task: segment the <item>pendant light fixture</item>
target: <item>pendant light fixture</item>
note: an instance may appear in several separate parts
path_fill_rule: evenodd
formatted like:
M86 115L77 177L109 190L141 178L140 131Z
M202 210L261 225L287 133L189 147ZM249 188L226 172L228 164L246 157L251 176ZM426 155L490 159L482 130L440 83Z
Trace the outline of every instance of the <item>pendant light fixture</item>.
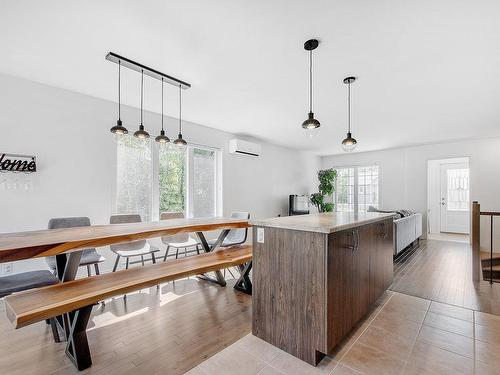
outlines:
M143 85L144 71L145 70L141 69L141 93L140 114L140 123L139 130L134 133L134 136L140 139L146 139L150 137L149 133L148 132L144 130L143 119Z
M348 129L347 136L342 142L342 147L345 152L349 152L354 150L355 149L357 145L357 140L352 137L351 130L351 83L353 83L356 79L357 78L350 76L352 77L347 77L343 80L344 84L348 84Z
M126 133L127 135L128 131L122 124L121 117L121 60L119 60L118 63L118 68L119 66L118 73L118 117L117 124L110 129L112 133L121 135Z
M174 142L174 144L182 147L187 145L187 142L183 139L182 134L182 121L181 117L182 113L182 88L179 84L179 132L178 137Z
M170 139L165 135L164 126L164 114L163 109L164 97L163 93L164 85L163 86L164 80L162 76L161 81L161 128L160 135L158 135L155 139L155 141L161 144L164 144L170 142Z
M304 49L309 52L309 111L308 118L302 123L302 127L307 133L311 137L315 135L320 126L320 122L314 118L313 107L313 91L312 87L313 83L313 76L312 63L313 65L312 56L313 51L318 47L319 43L317 39L312 39L304 42Z

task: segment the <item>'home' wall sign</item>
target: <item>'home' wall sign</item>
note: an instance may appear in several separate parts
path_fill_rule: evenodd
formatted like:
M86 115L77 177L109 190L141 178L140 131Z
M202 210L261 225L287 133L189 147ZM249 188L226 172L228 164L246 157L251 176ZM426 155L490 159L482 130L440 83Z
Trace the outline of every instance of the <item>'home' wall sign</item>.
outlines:
M0 153L0 172L23 172L27 173L36 172L36 157L28 155L18 155L14 154Z

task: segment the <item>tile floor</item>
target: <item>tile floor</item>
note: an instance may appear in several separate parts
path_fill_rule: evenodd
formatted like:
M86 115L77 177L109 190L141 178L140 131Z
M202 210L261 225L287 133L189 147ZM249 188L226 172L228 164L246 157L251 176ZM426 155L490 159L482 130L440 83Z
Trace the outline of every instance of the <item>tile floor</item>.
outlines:
M351 333L338 347L334 353L327 357L315 368L250 334L205 361L186 374L192 375L238 375L287 375L320 374L329 375L384 374L500 374L500 316L487 314L394 292L387 292L381 299L378 305Z

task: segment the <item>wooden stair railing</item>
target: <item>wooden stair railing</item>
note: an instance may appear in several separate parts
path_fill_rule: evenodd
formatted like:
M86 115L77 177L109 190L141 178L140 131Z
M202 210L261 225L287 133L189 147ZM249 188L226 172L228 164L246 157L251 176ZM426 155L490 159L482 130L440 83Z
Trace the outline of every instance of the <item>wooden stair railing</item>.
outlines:
M499 278L495 276L500 275L499 257L493 257L494 235L494 216L500 216L500 212L490 211L480 211L480 204L475 200L472 205L472 253L473 281L479 281L482 279L488 279L491 285L495 281L499 282ZM480 243L480 222L481 216L490 216L490 248L489 257L485 256L484 252L481 252Z

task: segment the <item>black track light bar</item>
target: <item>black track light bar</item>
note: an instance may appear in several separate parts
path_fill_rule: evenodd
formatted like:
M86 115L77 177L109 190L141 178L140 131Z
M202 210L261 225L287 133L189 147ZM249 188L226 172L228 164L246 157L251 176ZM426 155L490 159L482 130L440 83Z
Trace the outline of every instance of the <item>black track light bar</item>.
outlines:
M117 54L110 51L106 56L106 60L119 64L119 60L122 67L125 67L140 73L144 70L144 74L161 81L163 77L164 82L183 89L187 89L191 87L190 84L161 72Z

